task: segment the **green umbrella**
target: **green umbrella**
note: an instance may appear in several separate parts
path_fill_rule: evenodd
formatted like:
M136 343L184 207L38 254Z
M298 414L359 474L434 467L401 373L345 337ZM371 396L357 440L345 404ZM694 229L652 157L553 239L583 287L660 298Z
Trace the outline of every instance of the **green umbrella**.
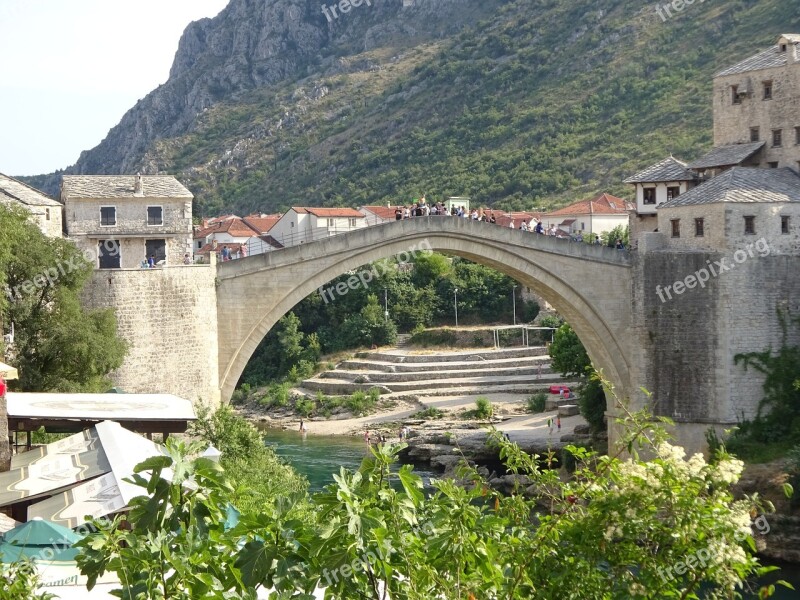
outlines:
M51 522L37 518L12 529L2 536L0 544L0 560L7 563L17 562L23 557L45 561L73 561L79 551L71 546L82 538L82 536L65 527Z

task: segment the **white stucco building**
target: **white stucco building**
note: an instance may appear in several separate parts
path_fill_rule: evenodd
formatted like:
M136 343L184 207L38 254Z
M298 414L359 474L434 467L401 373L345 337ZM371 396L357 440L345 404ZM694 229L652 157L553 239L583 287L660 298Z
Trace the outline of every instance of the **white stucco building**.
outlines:
M367 220L364 214L355 209L346 208L291 207L270 230L271 237L284 247L302 244L362 228L367 226Z

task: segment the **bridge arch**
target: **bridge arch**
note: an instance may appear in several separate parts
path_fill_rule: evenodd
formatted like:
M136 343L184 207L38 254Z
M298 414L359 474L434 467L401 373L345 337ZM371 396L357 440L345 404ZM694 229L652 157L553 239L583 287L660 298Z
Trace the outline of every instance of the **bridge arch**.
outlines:
M303 299L337 277L380 259L398 255L420 247L464 258L496 269L532 289L563 315L578 334L595 366L601 369L622 396L629 396L633 390L632 374L636 351L631 342L631 261L627 254L613 249L572 242L453 217L430 217L412 219L363 229L318 241L218 265L217 290L219 367L221 395L224 401L229 400L247 363L261 341L278 320Z

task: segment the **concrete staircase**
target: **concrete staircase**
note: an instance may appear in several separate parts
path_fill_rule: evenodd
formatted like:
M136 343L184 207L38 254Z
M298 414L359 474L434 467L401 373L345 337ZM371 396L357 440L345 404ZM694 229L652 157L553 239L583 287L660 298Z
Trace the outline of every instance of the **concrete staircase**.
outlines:
M336 369L327 371L314 378L304 381L302 385L304 389L331 395L349 394L356 390L379 387L383 394L415 395L487 394L498 393L530 394L547 390L551 384L571 385L550 368L550 359L544 347L529 347L492 350L483 350L426 354L411 354L400 350L362 353L356 358L341 362Z

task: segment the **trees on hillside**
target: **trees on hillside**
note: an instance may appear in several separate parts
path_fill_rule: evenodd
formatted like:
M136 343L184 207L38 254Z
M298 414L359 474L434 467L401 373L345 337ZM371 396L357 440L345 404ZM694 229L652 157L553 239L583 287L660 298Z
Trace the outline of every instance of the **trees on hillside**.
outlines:
M4 327L14 324L15 330L14 344L10 351L20 374L16 387L23 391L95 392L104 391L111 385L106 374L121 365L125 352L125 344L116 336L116 319L112 310L84 310L80 303L80 293L93 268L69 240L45 237L29 220L25 212L0 205L0 289L5 290L0 305Z

